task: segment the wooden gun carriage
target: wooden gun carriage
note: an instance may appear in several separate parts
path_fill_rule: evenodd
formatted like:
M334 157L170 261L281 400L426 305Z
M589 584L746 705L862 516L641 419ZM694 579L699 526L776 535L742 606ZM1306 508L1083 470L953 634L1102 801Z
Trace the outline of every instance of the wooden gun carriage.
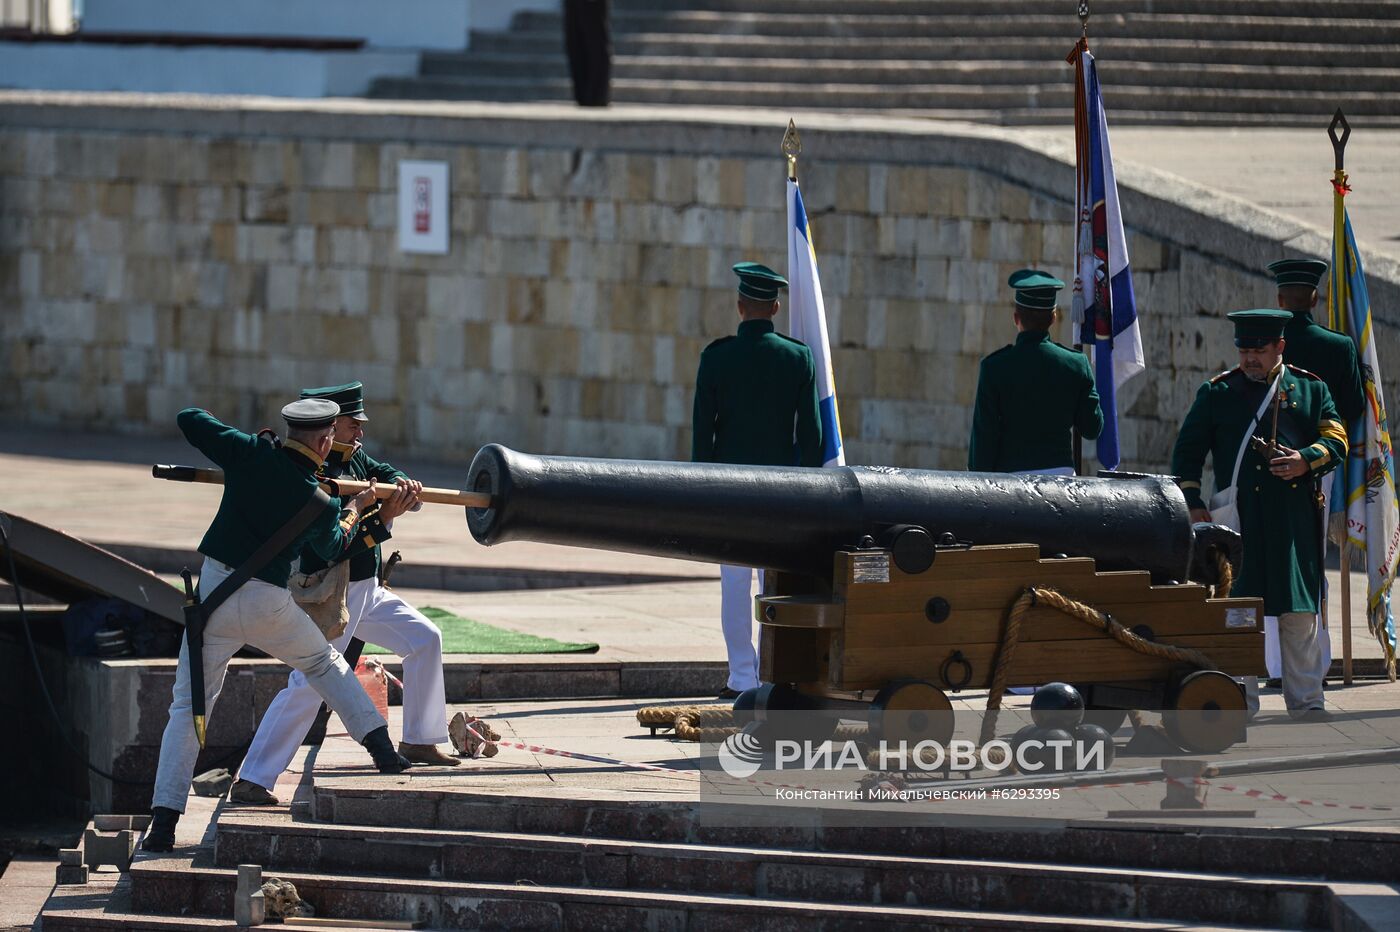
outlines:
M491 508L466 510L469 529L481 544L529 540L766 569L763 593L756 599L761 679L774 685L755 701L796 708L950 711L949 691L987 688L1006 649L1010 617L1017 614L1014 657L1005 671L1012 685L1064 681L1079 687L1091 709L1161 709L1170 735L1190 751L1220 751L1243 736L1245 698L1232 677L1264 674L1261 600L1210 597L1222 553L1238 557L1238 535L1214 525L1192 525L1182 492L1165 477L1075 478L852 467L813 469L532 456L493 445L482 448L472 463L468 488L491 496ZM1033 591L1057 593L1112 619L1136 636L1117 638L1029 594ZM940 716L923 716L928 732L907 737L947 740Z

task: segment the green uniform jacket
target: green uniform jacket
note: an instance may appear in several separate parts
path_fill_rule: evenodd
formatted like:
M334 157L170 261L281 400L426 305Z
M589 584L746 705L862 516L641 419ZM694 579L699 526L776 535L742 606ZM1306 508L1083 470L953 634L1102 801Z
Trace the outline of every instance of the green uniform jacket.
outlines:
M810 349L800 341L775 332L771 320L750 320L740 323L737 335L712 342L702 354L697 375L693 414L692 460L696 462L818 467L822 465L822 431L819 418L813 358Z
M318 487L315 471L321 463L312 451L290 440L278 447L270 439L247 434L223 423L202 409L190 408L179 412L176 422L188 441L224 470L224 488L219 508L198 549L202 554L235 568L241 566L257 549L300 510ZM332 498L324 512L296 539L274 557L254 578L281 587L287 587L293 560L307 547L325 559L334 559L347 548L355 528L340 519L340 500Z
M1285 359L1288 364L1316 374L1327 385L1334 404L1344 424L1351 425L1364 409L1365 399L1356 346L1350 337L1327 328L1316 322L1308 311L1294 313L1293 319L1285 325Z
M356 536L342 558L350 561L349 581L358 581L377 577L380 563L380 544L391 537L390 531L377 514L369 514L362 520L356 531ZM407 478L406 474L387 464L375 460L364 453L363 448L357 447L346 462L342 462L334 451L318 473L328 478L344 478L365 481L376 479L382 484L391 484L400 477ZM302 556L302 571L309 573L325 568L326 562L309 549Z
M969 448L969 470L987 472L1006 472L1074 466L1071 429L1077 426L1085 440L1098 438L1104 423L1093 375L1086 357L1049 339L1048 332L1019 332L1015 343L986 356L981 362Z
M1315 493L1317 479L1338 465L1346 454L1346 435L1324 382L1309 372L1289 365L1280 383L1279 443L1299 451L1311 467L1311 474L1287 481L1270 474L1267 461L1251 449L1246 451L1240 468L1237 497L1244 547L1243 566L1231 594L1264 599L1266 615L1318 611L1322 572L1321 527ZM1172 471L1178 477L1190 508L1205 508L1200 482L1206 455L1211 456L1218 489L1228 485L1241 442L1248 432L1270 439L1273 430L1272 405L1255 428L1250 429L1272 381L1255 382L1236 367L1203 384L1184 421L1172 454Z

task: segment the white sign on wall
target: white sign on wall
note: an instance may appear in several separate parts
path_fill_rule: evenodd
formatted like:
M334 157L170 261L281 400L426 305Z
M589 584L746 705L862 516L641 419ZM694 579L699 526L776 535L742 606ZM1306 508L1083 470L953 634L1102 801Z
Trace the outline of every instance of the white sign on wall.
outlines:
M399 196L398 200L399 232L399 247L401 252L414 253L447 254L449 250L449 225L448 210L449 175L447 162L413 161L400 161L399 166Z

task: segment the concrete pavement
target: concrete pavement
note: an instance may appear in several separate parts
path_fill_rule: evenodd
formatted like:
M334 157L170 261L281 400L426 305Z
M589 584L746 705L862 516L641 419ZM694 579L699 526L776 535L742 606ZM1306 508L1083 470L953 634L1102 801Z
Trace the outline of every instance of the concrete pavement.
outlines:
M1314 129L1147 127L1114 127L1111 95L1108 99L1111 143L1115 162L1133 162L1174 175L1283 216L1330 239L1333 209L1333 151L1323 123ZM1345 200L1364 263L1369 255L1377 254L1400 260L1400 129L1370 129L1358 117L1346 149L1346 165L1353 191ZM1029 142L1050 139L1073 144L1073 126L1060 128L1019 130ZM1126 225L1134 226L1133 216L1124 216Z

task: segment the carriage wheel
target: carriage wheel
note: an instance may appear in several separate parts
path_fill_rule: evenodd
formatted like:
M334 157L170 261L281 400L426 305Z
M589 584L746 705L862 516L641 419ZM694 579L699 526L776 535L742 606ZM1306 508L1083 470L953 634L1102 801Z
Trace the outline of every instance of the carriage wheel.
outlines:
M1192 673L1182 679L1168 698L1168 710L1163 712L1163 725L1169 736L1185 750L1200 753L1215 753L1223 751L1244 738L1246 730L1247 708L1243 690L1232 678L1222 672L1206 670Z
M954 720L951 702L943 691L929 682L918 680L898 680L890 683L881 689L873 702L870 727L873 740L896 744L903 742L911 746L925 740L945 745L954 733Z

